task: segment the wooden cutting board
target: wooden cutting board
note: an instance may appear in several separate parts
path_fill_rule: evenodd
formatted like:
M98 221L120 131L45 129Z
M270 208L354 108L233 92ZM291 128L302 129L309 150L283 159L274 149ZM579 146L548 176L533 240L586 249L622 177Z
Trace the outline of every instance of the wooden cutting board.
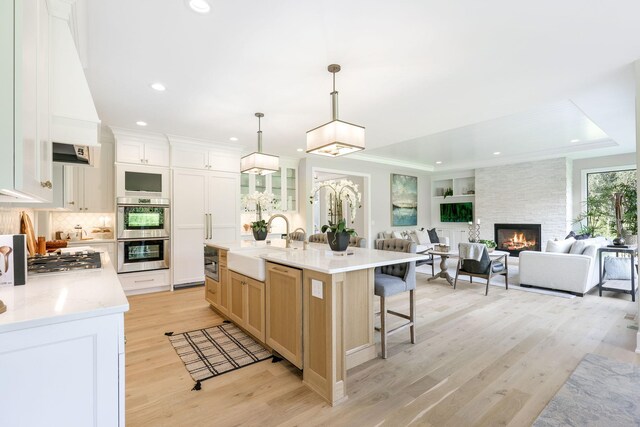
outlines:
M21 214L21 233L26 235L27 248L30 256L35 256L37 248L37 243L32 223L30 218L27 213L23 211Z

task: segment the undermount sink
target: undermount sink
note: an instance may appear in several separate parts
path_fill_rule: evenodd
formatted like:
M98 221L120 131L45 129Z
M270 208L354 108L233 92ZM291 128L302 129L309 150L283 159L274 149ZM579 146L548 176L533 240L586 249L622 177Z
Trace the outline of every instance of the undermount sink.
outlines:
M242 249L238 251L229 251L227 257L227 261L228 269L249 277L253 278L259 281L264 281L266 277L266 261L259 256L270 253L285 251L287 249L275 247L264 247L266 248L252 249Z

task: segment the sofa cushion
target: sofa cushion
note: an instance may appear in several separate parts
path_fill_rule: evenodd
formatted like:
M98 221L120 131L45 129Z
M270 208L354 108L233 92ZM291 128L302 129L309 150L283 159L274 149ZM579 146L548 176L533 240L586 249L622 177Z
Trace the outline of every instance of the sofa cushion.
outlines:
M431 242L430 237L428 232L420 230L416 230L413 234L416 238L419 245L431 245Z
M604 279L611 280L631 280L631 269L630 258L606 257L604 259Z
M582 254L587 246L588 246L588 242L585 240L576 240L571 246L571 248L569 252L571 254Z
M549 240L546 247L546 252L559 253L569 253L571 247L575 241L575 238L568 238L570 239L561 240L557 241Z
M440 241L435 228L432 229L428 230L427 230L429 237L430 243L440 243Z
M590 257L595 259L597 252L598 246L594 245L587 245L582 253L584 255L590 256Z

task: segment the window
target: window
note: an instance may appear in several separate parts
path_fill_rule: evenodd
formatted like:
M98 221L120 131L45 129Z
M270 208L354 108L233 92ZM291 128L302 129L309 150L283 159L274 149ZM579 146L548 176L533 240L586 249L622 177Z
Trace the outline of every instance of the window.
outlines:
M595 236L599 235L610 237L616 236L615 214L613 197L614 193L619 192L623 194L623 228L631 234L637 234L637 211L636 207L637 191L636 169L626 169L624 170L615 170L591 172L586 174L586 198L584 210L577 219L582 221L581 233L588 233Z

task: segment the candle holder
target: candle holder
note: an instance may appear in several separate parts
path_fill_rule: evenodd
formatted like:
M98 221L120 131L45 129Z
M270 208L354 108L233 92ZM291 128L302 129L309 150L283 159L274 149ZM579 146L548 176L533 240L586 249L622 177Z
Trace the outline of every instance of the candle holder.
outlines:
M480 233L480 224L469 223L469 242L471 243L475 243L479 241Z

